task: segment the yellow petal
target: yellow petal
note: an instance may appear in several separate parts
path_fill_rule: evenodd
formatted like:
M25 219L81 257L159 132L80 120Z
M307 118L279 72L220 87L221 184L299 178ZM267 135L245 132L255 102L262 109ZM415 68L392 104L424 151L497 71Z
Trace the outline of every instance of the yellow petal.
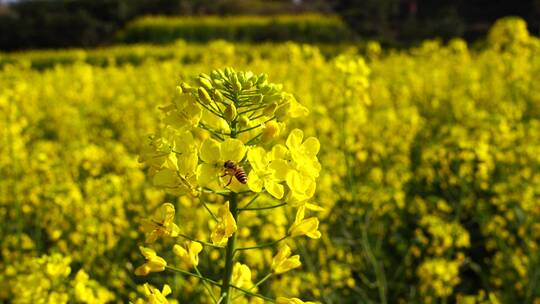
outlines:
M221 143L221 160L225 161L226 160L231 160L235 162L240 162L243 158L246 152L246 148L241 140L237 139L230 139L230 138Z
M303 131L299 129L296 129L292 130L287 139L286 142L287 147L291 150L295 150L299 148L302 142L303 136Z
M275 181L269 180L268 179L264 181L264 185L267 192L273 196L278 199L280 199L283 197L284 193L284 189L283 185L280 184Z
M216 163L220 161L221 147L218 141L208 138L202 142L200 149L200 155L199 153L201 160L202 160L207 163Z

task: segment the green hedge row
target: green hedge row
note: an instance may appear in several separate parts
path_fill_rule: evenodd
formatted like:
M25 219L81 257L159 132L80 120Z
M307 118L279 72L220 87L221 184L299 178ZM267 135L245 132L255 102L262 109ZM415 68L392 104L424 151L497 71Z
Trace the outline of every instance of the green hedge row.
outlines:
M136 19L127 25L125 29L119 33L118 38L121 42L130 43L140 42L163 43L170 42L180 38L189 41L205 42L211 40L222 39L233 41L248 41L252 42L269 41L283 41L292 40L302 42L340 42L353 40L353 34L337 16L333 16L314 14L303 14L305 15L253 16L241 16L219 17L215 16L199 17L177 17L149 16Z
M290 43L263 43L255 45L251 43L232 43L221 40L214 41L207 43L188 43L178 40L173 43L160 45L142 44L121 45L91 49L82 49L78 48L54 50L34 50L4 53L0 53L0 69L9 64L28 64L32 69L41 70L52 68L59 65L67 65L82 62L95 66L102 66L130 64L135 66L149 60L160 61L174 59L186 64L190 63L203 62L220 54L224 56L239 56L248 61L259 59L268 59L279 57L281 53L286 52L285 47ZM330 58L344 52L356 53L365 47L359 43L320 43L311 45L317 47L324 56Z

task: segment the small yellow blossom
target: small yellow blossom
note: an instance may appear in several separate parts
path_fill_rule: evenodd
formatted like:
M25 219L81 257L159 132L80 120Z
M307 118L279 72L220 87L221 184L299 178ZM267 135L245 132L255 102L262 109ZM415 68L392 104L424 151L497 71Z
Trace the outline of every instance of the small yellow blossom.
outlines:
M197 166L197 178L198 182L201 186L208 187L212 189L220 189L225 183L220 186L219 177L223 174L225 161L231 161L238 163L242 160L246 152L246 148L240 140L230 138L221 143L215 140L209 138L201 143L199 156L203 162ZM228 187L236 191L242 186L234 177L230 186Z
M202 245L198 242L186 241L183 246L176 244L174 245L173 250L174 254L180 257L185 263L191 267L198 265L199 259L198 255L203 249Z
M271 160L268 153L262 147L258 147L248 151L248 159L252 167L252 169L248 176L248 185L251 190L255 192L261 192L263 188L270 194L280 200L284 194L284 186L279 183L284 180L287 172L288 172L288 167L285 161L277 159Z
M251 280L251 271L247 265L238 262L234 265L233 269L231 281L232 285L242 288L248 288L252 286L253 284Z
M152 272L160 272L165 270L167 263L162 257L157 256L156 252L152 249L145 247L140 246L139 248L146 260L144 264L140 266L135 269L135 274L139 276L143 276L147 275Z
M305 210L305 206L303 205L299 207L296 216L295 221L288 231L291 237L306 235L307 236L314 239L317 239L321 237L320 231L318 231L319 221L316 217L312 217L304 220Z
M291 250L289 246L283 245L279 250L275 257L273 258L272 265L272 269L275 274L281 274L293 269L301 266L300 257L299 255L295 255L290 258Z
M171 294L172 291L169 285L167 284L164 285L162 291L152 286L145 282L144 287L144 292L148 299L148 303L151 304L167 304L169 303L167 299L166 298L167 295Z
M236 232L237 228L236 222L234 218L229 209L229 202L227 202L219 209L218 214L219 221L217 225L211 235L212 242L216 245L223 245L227 242L228 238L232 236Z
M174 237L178 236L180 230L178 226L174 223L175 210L174 206L170 203L165 203L156 211L152 219L143 221L143 230L146 234L146 243L153 243L156 239L165 235L169 236Z

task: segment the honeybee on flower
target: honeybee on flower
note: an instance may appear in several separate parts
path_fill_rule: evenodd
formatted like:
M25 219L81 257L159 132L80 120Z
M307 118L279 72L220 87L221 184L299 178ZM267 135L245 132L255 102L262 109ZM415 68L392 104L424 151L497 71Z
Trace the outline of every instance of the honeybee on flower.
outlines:
M220 177L230 176L229 182L225 185L228 186L231 184L233 177L237 179L240 183L245 184L247 183L247 176L243 168L231 160L228 160L224 162L225 174Z

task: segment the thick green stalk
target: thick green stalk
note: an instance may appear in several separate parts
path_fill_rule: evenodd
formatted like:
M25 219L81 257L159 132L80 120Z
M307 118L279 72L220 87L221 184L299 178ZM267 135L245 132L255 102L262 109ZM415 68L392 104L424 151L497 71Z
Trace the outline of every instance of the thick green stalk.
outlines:
M228 240L226 248L226 261L224 273L223 282L221 288L221 296L223 299L222 304L231 304L231 282L232 274L234 263L234 256L236 248L235 248L237 233L235 232ZM236 223L237 222L238 212L238 208L237 193L233 192L229 195L229 205L230 211ZM231 126L231 138L235 138L237 134L236 123L232 121Z

